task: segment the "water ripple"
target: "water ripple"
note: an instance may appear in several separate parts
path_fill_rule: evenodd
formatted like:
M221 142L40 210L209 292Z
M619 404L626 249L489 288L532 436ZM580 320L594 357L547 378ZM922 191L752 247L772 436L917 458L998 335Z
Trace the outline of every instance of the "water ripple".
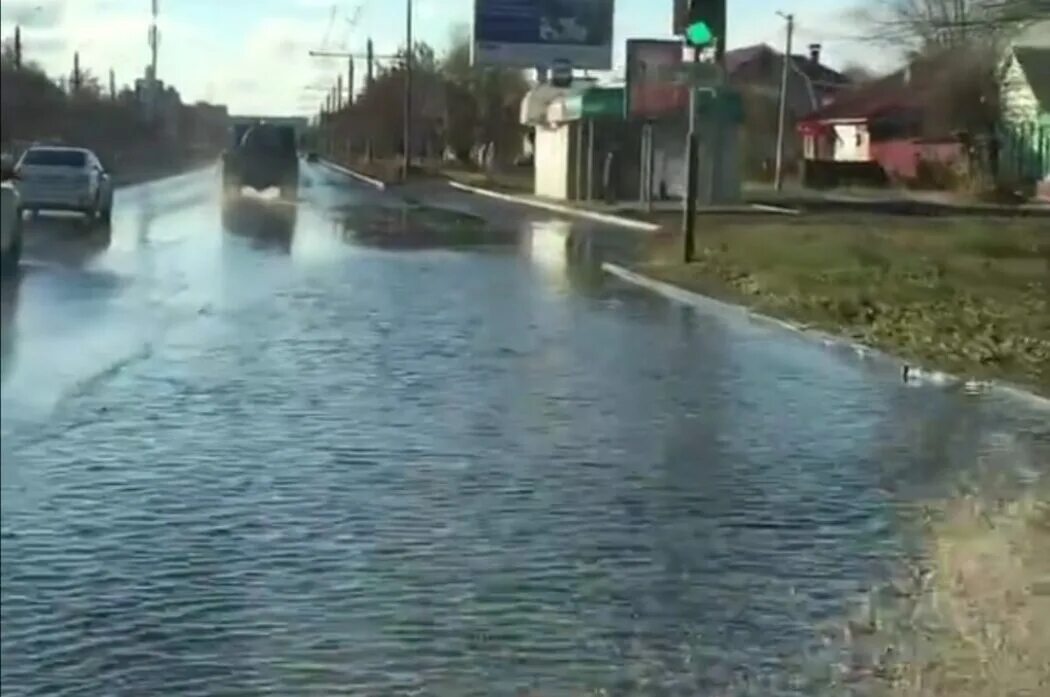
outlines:
M162 341L77 393L42 439L4 439L2 561L3 695L288 694L450 695L721 694L733 690L772 695L812 694L798 663L820 645L813 626L835 615L903 549L898 509L955 471L981 465L990 451L976 446L989 430L1024 432L1031 422L1011 421L982 397L922 405L893 379L832 361L817 348L760 333L737 334L719 322L616 289L575 295L544 286L517 257L420 254L360 258L329 277L274 276L268 302L228 306L224 295L212 299L207 333ZM1005 439L1032 464L1047 453L1047 439ZM600 301L601 292L616 293L616 305Z

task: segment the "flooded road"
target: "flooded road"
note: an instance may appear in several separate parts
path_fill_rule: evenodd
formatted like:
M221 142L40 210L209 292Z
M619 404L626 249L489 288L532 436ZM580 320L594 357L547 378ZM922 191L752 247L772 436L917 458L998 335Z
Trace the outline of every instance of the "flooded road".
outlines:
M427 213L308 165L297 204L251 201L223 209L214 170L119 191L112 229L90 232L61 220L29 224L23 270L3 286L2 483L2 694L7 695L809 695L822 683L823 625L838 621L860 594L890 577L900 556L911 553L912 506L978 479L1024 480L1045 475L1050 457L1048 413L999 396L904 386L893 368L844 356L780 331L685 309L605 277L592 265L621 244L616 232L445 192L424 200L464 213Z

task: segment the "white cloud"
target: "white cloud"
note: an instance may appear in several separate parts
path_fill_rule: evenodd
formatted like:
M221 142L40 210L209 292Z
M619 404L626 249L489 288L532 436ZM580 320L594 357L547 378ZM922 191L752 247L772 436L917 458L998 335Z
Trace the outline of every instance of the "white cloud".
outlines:
M293 16L262 16L233 39L216 28L189 25L173 14L161 15L158 77L179 89L185 102L203 99L226 102L234 112L273 113L300 113L314 110L321 97L320 93L312 105L301 99L304 85L315 82L334 84L336 75L345 70L345 61L312 59L308 54L328 19L309 21ZM110 69L115 69L118 84L128 84L141 75L149 60L148 31L150 21L147 2L140 9L112 0L3 0L0 32L9 37L16 23L21 24L26 60L38 62L53 77L70 73L74 53L79 51L81 67L104 79Z
M20 25L26 29L50 28L62 23L68 4L68 0L5 0L0 6L0 22Z
M272 113L292 114L315 110L322 97L319 92L313 104L302 101L303 89L309 83L335 84L336 76L344 70L345 63L336 59L320 60L309 55L309 49L314 48L317 24L291 17L270 17L259 20L249 28L236 58L215 72L216 85L235 112L244 113Z

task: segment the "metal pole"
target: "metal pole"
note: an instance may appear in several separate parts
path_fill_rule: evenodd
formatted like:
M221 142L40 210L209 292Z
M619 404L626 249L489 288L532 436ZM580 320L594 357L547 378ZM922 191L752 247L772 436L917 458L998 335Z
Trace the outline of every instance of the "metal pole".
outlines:
M587 173L584 200L591 200L593 191L594 167L595 131L595 124L593 120L587 121L588 131Z
M639 158L639 202L643 203L647 201L649 192L647 166L648 160L648 156L647 152L648 148L647 144L650 124L647 122L642 125L640 141Z
M582 121L576 124L576 183L575 200L584 200L584 154L585 148L584 135L587 131L586 126L586 122ZM532 158L535 163L535 154L533 153Z
M785 140L785 128L789 63L791 58L793 31L793 15L789 13L786 17L787 23L786 48L783 60L780 90L775 174L775 191L781 191L783 182L783 163Z
M686 184L683 199L683 258L685 263L689 263L693 260L695 245L696 192L697 188L698 148L696 129L697 92L695 87L689 86L689 97L688 131L686 147ZM693 62L699 62L700 51L699 47L693 47Z
M366 44L367 49L366 76L365 91L366 95L373 87L374 77L374 58L373 41L369 37ZM367 123L366 161L370 163L373 161L373 146L372 135L374 127L372 123Z
M351 107L353 103L355 83L354 66L354 56L349 56L348 61L347 88L347 105Z
M16 70L20 70L22 66L22 47L20 26L15 26L14 45L14 66Z
M371 88L374 78L374 57L373 42L371 38L368 38L366 44L366 77L365 90Z
M648 125L647 152L647 160L646 165L647 177L646 186L647 192L646 197L648 213L653 211L653 186L655 179L655 133L652 122Z
M408 179L411 160L412 114L412 74L413 52L412 29L412 0L406 0L406 40L405 75L403 151L404 149L403 180Z

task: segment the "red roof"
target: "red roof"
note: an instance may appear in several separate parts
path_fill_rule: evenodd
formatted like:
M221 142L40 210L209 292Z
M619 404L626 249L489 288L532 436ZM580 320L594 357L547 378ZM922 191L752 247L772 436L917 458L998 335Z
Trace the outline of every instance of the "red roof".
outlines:
M974 59L956 49L949 49L938 54L917 59L906 67L879 79L840 91L831 103L804 117L804 121L825 121L854 119L869 120L896 114L922 112L937 87L946 77L960 70L960 62Z
M840 92L831 103L804 117L802 121L822 121L855 119L868 120L895 113L915 111L921 109L921 100L917 90L913 87L903 83L899 75L895 74L882 79Z

